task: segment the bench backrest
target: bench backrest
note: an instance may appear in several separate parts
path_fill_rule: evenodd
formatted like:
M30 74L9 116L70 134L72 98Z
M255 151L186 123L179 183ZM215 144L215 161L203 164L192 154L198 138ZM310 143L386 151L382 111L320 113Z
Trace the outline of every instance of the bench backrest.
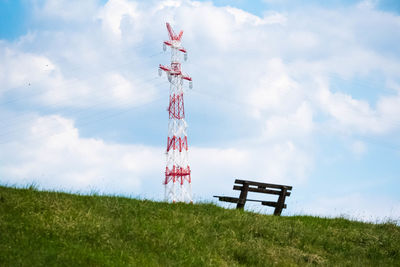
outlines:
M283 190L285 196L290 196L290 192L288 191L292 190L292 186L274 184L264 183L257 182L244 180L236 179L234 184L240 184L238 185L234 185L233 189L243 191L244 187L248 187L247 191L249 192L253 192L270 194L281 195L281 194Z

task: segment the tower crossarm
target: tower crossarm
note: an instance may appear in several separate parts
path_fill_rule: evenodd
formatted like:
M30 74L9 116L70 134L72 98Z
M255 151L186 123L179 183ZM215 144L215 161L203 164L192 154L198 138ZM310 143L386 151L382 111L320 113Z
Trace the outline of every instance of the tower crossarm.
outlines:
M165 66L160 64L159 67L160 69L168 73L171 71L170 68L169 68Z
M182 75L182 79L184 79L188 81L192 81L192 78L190 76L186 75Z
M170 68L161 64L159 65L159 69L166 72L168 74L173 75L177 75L181 76L181 78L188 81L192 81L192 79L189 75L185 74L183 74L181 70L180 63L171 63L171 67Z
M167 46L171 46L170 47L178 49L179 51L183 53L187 53L187 50L181 46L180 42L178 41L174 41L174 40L172 41L164 41L163 44Z

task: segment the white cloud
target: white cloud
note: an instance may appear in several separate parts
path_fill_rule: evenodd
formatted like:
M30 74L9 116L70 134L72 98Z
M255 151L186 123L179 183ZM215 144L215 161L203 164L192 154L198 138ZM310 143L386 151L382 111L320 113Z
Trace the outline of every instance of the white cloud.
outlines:
M268 139L279 138L286 138L291 136L298 137L302 137L307 136L312 134L313 128L313 124L312 111L309 105L305 102L303 102L294 113L282 116L272 115L266 120L264 131L264 137Z
M33 95L25 100L47 106L61 106L84 107L91 106L95 100L104 103L98 108L111 107L122 107L138 105L149 102L155 99L156 88L152 83L136 77L129 79L119 72L103 70L100 76L94 75L88 78L66 78L62 70L63 67L54 63L48 58L44 56L21 52L15 49L5 48L0 56L2 62L0 69L3 75L0 76L0 96L6 92Z
M263 145L256 148L252 147L248 148L204 148L192 147L190 151L190 162L193 172L193 188L197 188L204 195L208 196L216 192L226 192L231 186L235 178L247 180L256 180L261 182L265 182L296 185L304 183L309 173L313 166L313 160L306 151L298 147L293 143L289 141L284 141L279 143ZM210 184L213 187L211 191Z
M90 96L106 93L104 99L110 99L109 105L118 106L122 94L126 95L129 89L133 92L128 99L146 99L142 102L153 100L156 91L151 84L146 84L143 90L136 90L142 85L135 85L134 81L145 60L133 49L127 54L138 64L128 73L120 68L116 71L106 70L110 64L121 65L127 57L123 49L129 49L129 45L139 43L146 45L146 40L154 41L154 36L166 36L164 26L165 19L172 19L172 23L178 27L185 27L184 44L196 48L193 59L196 63L195 80L202 89L210 86L203 81L214 82L223 93L245 98L247 102L257 107L250 111L260 117L262 111L269 111L261 116L275 114L279 116L287 116L286 112L294 113L310 94L306 80L323 77L332 72L347 78L359 73L366 75L372 71L379 68L392 77L398 76L400 68L398 62L377 52L374 46L374 38L365 39L359 38L361 25L366 21L366 15L382 28L391 28L398 24L399 18L369 9L360 12L356 7L350 7L342 13L320 9L317 15L312 18L301 13L290 14L268 13L262 18L234 7L216 7L209 3L185 1L163 1L153 5L140 5L135 2L123 0L110 0L105 5L87 9L87 16L93 18L82 25L82 30L70 35L52 30L47 32L45 36L38 32L34 42L38 43L41 38L48 40L47 58L38 53L30 55L47 59L55 66L53 76L29 74L32 69L40 70L39 66L26 66L24 72L15 69L12 73L16 76L24 74L27 79L39 79L39 86L49 88L42 99L48 105L52 101L66 105L84 106L91 102ZM354 117L347 120L358 121L352 124L364 124L364 117L374 112L361 101L351 101L346 97L337 96L332 102L344 106L353 106ZM77 10L75 2L58 1L53 3L46 2L38 8L37 13L57 13L62 7L78 14L83 10ZM86 78L80 77L77 71L67 72L77 64L89 71L95 71L101 77ZM62 41L73 40L73 45L60 51L59 47ZM336 119L343 116L331 108L327 113ZM32 45L32 40L28 40L26 45L20 43L17 47L23 49L28 45ZM52 57L63 54L64 62L60 62ZM312 112L321 99L314 98L317 103L309 105ZM349 123L343 117L340 124L345 128ZM122 85L109 82L119 80ZM258 57L249 57L253 52ZM107 51L113 51L114 55L109 55ZM232 79L232 77L243 77L243 79ZM130 101L130 105L135 105L136 101ZM382 131L390 130L385 127ZM71 20L75 16L66 18Z
M287 23L287 18L284 14L277 12L266 12L264 15L263 20L264 24L278 24L285 25L286 21Z
M317 94L317 100L319 103L321 109L329 114L334 119L332 123L332 128L347 133L378 134L384 134L399 128L400 124L400 96L398 95L378 98L376 110L371 107L367 101L354 99L351 95L343 93L332 93L326 86L321 84L321 86Z
M284 24L286 21L286 17L281 14L277 13L267 13L265 17L261 18L257 16L240 9L227 6L226 9L229 14L233 15L235 22L240 25L244 25L249 24L252 26L256 26L268 24Z
M157 148L139 145L123 145L106 143L100 139L80 137L77 129L72 121L56 115L37 117L29 123L28 131L22 137L15 140L11 140L2 145L0 156L2 163L1 173L2 183L25 185L35 181L43 189L57 189L87 192L93 189L108 193L139 194L143 181L152 177L158 177L162 170L162 158L158 155L162 155L162 150Z
M295 44L295 45L293 49L295 49L299 51L309 50L314 48L318 46L319 45L319 41L317 36L315 33L308 31L297 31L290 33L288 42Z
M265 111L276 112L286 114L286 113L296 109L298 105L302 102L304 96L300 90L298 85L290 76L284 63L279 59L271 59L267 64L265 74L260 78L259 83L256 88L255 88L249 92L243 92L248 96L247 99L248 103L255 108L254 113L258 118L260 116L260 112Z
M138 10L136 2L131 2L124 0L113 0L107 2L104 7L99 10L98 14L98 18L101 20L103 29L107 32L113 34L119 38L121 37L121 24L124 18L129 18L133 20L137 20L140 19L140 14Z
M1 77L0 75L0 95L6 91L20 87L24 87L27 91L31 89L30 85L33 85L50 77L55 72L55 67L49 59L43 56L21 52L2 46L0 50L0 58L2 63L0 66Z

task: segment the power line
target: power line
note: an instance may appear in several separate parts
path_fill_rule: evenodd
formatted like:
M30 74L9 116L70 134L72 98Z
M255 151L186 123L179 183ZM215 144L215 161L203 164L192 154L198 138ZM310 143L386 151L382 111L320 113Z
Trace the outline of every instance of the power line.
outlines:
M151 101L138 105L122 110L119 111L106 114L109 111L106 111L99 113L94 116L90 116L93 118L84 123L79 124L79 127L81 127L89 125L96 122L103 121L110 118L120 115L138 108L146 106L151 104L164 98L164 96L159 96ZM0 137L13 135L16 133L26 130L26 128L19 128L19 129L3 134L0 135ZM39 133L40 137L44 137L46 133L49 133L51 129L46 129L46 130ZM11 142L9 141L2 141L4 142L0 142L0 144L3 144ZM36 138L28 138L28 140L33 140L39 137L34 137ZM100 114L104 114L105 115L97 116Z
M126 62L123 64L115 65L111 68L106 69L101 72L94 75L93 76L94 72L90 73L85 72L85 75L89 78L85 79L78 79L76 78L72 80L67 80L63 82L63 86L71 86L74 84L87 82L101 75L105 75L104 74L105 71L109 71L116 70L124 66L131 64L134 61L129 61L131 62ZM8 104L17 102L34 96L39 95L42 93L47 92L47 89L43 89L38 91L37 91L32 94L17 97L12 99L5 102L2 103L4 104ZM164 52L158 52L147 57L153 57L156 55L163 53ZM75 73L75 77L77 72L73 72L67 73L63 72L64 75L67 74L71 75ZM10 90L22 88L21 86L19 87L14 87ZM30 84L26 86L32 87L35 84L28 83ZM137 73L145 73L143 72L134 72ZM79 73L82 71L80 69ZM142 63L142 58L141 61ZM141 76L140 74L139 77Z
M94 98L91 98L93 99L95 104L89 105L91 106L81 108L71 113L71 115L76 114L82 113L100 106L102 105L106 106L110 106L110 99L108 95L108 91L102 91L102 93ZM47 106L47 108L58 108L57 111L59 113L67 110L71 108L70 107L64 105L63 107L59 108L59 103L65 100L61 100L59 101L53 102L52 104ZM3 120L1 121L2 125L1 124L2 128L6 127L11 126L19 122L14 119L16 118L12 118L8 120ZM158 79L158 77L153 77L153 78L142 81L136 85L144 84L148 84L148 82L155 81L153 80ZM118 106L118 102L113 101L112 103L114 106ZM76 96L74 99L79 100L80 96ZM156 83L158 84L153 84L153 86L157 86L160 84ZM96 104L95 100L100 100ZM114 84L114 85L118 85L121 83L116 83L118 84ZM10 123L6 123L10 121L12 122ZM164 80L163 83L165 83Z

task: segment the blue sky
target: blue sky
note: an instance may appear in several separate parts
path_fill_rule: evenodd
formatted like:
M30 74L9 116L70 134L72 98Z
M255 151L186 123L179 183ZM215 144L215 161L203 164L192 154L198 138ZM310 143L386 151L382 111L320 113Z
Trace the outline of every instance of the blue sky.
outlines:
M58 1L34 0L12 1L0 0L0 183L21 186L34 183L43 189L125 195L161 200L168 118L168 84L165 77L157 77L157 64L168 64L169 54L162 52L162 41L167 38L165 22L170 21L176 31L184 29L183 44L190 54L183 69L194 78L194 88L185 93L185 106L188 125L189 160L193 173L193 192L196 201L212 201L212 195L219 194L233 195L232 182L236 178L294 185L293 195L289 198L287 214L311 214L323 216L341 216L370 221L400 218L400 47L400 6L397 1L322 1L222 1L134 1L124 0Z

